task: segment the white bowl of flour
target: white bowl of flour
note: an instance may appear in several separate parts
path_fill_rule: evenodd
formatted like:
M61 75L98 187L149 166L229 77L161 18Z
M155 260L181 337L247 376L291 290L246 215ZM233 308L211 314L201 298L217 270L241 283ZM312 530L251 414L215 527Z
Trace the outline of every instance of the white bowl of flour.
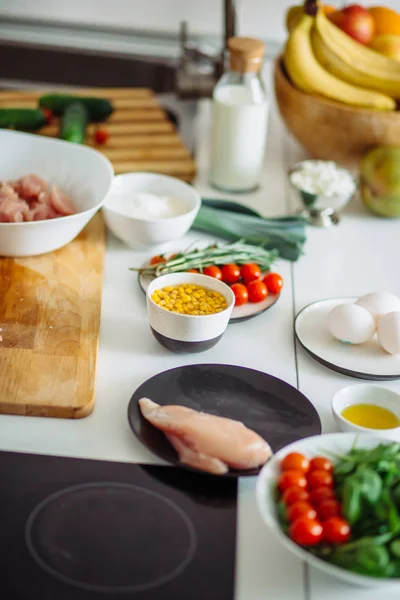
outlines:
M103 208L104 217L107 225L114 235L133 248L139 249L177 239L185 235L192 225L201 204L200 194L191 186L178 179L164 175L137 172L119 175L115 177Z

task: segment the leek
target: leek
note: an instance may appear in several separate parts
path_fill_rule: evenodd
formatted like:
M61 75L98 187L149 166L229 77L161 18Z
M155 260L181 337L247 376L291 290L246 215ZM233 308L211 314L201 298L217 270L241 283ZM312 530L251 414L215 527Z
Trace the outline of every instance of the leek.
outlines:
M282 258L295 262L303 253L303 247L306 240L305 230L306 224L305 219L299 216L264 218L251 209L242 205L226 201L204 199L201 207L192 227L192 228L233 241L241 240L247 244L270 250L275 249Z

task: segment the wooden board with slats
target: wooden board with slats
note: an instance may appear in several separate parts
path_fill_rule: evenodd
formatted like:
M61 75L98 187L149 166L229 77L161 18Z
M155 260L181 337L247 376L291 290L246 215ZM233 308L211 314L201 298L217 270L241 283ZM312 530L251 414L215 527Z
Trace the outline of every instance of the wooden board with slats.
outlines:
M103 152L113 164L116 174L132 171L150 171L170 175L191 182L194 178L196 169L193 158L181 139L175 127L157 101L152 91L144 88L95 88L78 91L75 89L70 93L91 96L104 97L113 104L114 112L102 125L92 124L88 125L85 143ZM2 91L0 95L0 108L37 108L39 98L43 92L27 91ZM52 123L43 127L37 134L57 137L59 129L58 119L54 119ZM98 126L107 128L110 135L108 141L103 145L97 145L95 141L95 133Z

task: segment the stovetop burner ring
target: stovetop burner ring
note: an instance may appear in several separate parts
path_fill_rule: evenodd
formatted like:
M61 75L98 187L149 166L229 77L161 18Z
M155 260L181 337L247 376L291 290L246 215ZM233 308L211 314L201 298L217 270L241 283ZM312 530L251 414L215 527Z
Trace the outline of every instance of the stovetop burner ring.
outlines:
M195 554L197 543L195 528L185 511L174 502L153 491L140 486L111 482L97 482L68 487L48 496L37 505L30 514L25 526L25 540L31 556L40 567L50 575L65 583L81 589L105 594L145 592L165 584L179 576L191 562ZM158 532L152 544L149 536L149 525Z

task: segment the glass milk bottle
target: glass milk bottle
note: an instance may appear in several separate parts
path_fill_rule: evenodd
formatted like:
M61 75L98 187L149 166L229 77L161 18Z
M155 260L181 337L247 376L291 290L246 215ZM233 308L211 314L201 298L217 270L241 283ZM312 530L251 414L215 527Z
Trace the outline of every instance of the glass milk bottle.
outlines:
M268 101L267 94L259 73L262 65L265 50L263 42L252 38L233 37L228 40L229 58L229 71L225 73L215 87L213 93L210 168L210 183L214 188L227 192L249 192L258 188L262 170L266 144L268 120Z

